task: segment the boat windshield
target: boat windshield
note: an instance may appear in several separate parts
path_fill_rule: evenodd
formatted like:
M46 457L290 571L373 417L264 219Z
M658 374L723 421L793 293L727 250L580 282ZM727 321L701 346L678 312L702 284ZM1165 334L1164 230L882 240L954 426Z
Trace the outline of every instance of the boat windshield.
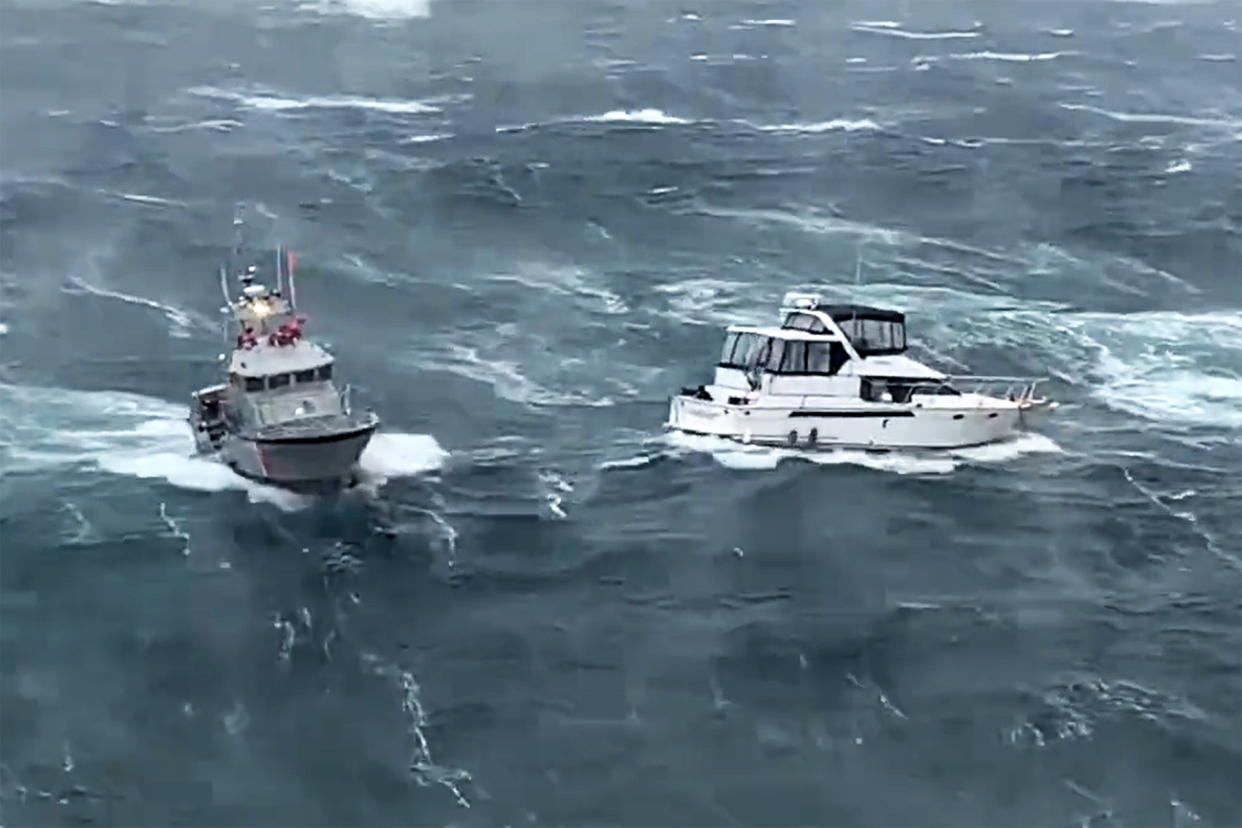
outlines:
M848 359L843 344L833 341L787 340L755 333L731 332L726 337L719 366L749 371L757 369L779 374L794 375L834 375Z
M904 322L859 317L834 320L838 326L861 356L884 354L894 354L904 352L907 348Z

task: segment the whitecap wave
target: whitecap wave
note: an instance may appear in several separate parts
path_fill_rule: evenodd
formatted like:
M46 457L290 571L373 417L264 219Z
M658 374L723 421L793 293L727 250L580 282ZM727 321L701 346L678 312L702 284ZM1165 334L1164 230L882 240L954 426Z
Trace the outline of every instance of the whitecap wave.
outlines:
M210 325L203 321L198 321L189 313L174 306L151 299L93 285L74 275L66 279L68 286L64 290L69 294L80 293L120 301L125 303L153 309L163 314L170 323L169 335L179 338L190 338L196 326L210 329Z
M833 119L828 121L804 123L795 123L771 125L750 125L761 131L776 133L790 133L813 134L838 131L852 132L857 131L873 131L880 130L881 126L871 119Z
M850 26L853 31L896 37L913 40L939 40L970 39L978 37L979 33L975 31L959 31L927 32L909 31L893 26L878 26L855 23Z
M350 15L372 20L404 20L429 17L431 13L431 0L312 0L298 4L300 10L316 12L325 15Z
M1129 113L1110 110L1083 104L1061 103L1060 107L1067 110L1086 112L1120 122L1154 124L1173 124L1234 129L1242 127L1242 119L1216 118L1157 113Z
M1039 53L1009 53L990 51L980 51L968 53L955 53L947 55L947 59L960 61L983 60L1006 62L1040 62L1053 60L1077 54L1073 52L1062 51ZM935 62L941 60L941 56L917 56L912 62L924 63Z
M689 120L676 116L670 115L660 109L652 108L645 108L637 110L612 110L599 115L585 116L580 120L590 122L613 123L673 124L689 124Z
M260 92L249 94L208 86L199 86L188 90L191 95L231 101L248 108L274 112L316 109L357 109L381 112L389 114L425 114L441 112L440 107L424 101L401 99L390 99L359 96L311 96L295 98Z

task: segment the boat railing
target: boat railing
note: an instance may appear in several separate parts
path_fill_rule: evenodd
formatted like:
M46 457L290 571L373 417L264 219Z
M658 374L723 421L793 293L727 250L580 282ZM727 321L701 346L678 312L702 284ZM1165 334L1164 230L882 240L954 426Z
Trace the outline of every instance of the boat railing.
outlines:
M1024 377L969 375L951 375L938 380L918 381L911 386L910 394L935 395L954 391L960 394L977 394L1003 398L1017 402L1028 402L1037 399L1037 391L1039 384L1047 381L1048 377Z
M352 414L352 385L346 384L340 388L338 392L341 410L346 415Z

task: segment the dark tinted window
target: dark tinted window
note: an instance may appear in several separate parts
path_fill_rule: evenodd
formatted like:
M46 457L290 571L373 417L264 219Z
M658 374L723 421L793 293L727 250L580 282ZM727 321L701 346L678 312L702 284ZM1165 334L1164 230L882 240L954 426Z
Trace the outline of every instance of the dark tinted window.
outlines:
M842 344L838 342L808 342L807 369L808 373L834 375L848 359Z
M328 380L332 378L332 364L320 366L316 371L319 380Z
M290 374L276 374L278 375L273 375L268 378L268 387L274 389L289 385L291 378Z
M295 382L302 383L311 382L315 380L315 369L307 369L309 370L299 371L295 373Z
M750 366L756 354L756 350L760 345L763 338L756 334L750 333L731 333L726 337L726 341L722 350L720 366L745 369Z
M815 316L805 313L791 313L787 317L782 327L788 329L793 329L819 333L826 333L827 329L823 322Z
M244 381L246 391L262 391L264 388L264 383L263 378L247 377Z
M844 319L838 321L838 325L849 338L854 347L861 352L903 351L906 347L905 331L903 323L869 319Z
M788 373L801 374L807 371L807 343L802 341L786 341L780 368L780 373Z

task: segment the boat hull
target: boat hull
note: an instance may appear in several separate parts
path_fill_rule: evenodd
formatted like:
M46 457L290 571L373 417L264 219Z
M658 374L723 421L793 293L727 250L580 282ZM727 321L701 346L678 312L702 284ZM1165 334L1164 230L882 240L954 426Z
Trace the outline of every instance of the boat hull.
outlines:
M352 480L362 453L370 441L379 424L373 423L351 430L297 438L267 439L228 435L220 452L222 459L239 474L252 479L294 489L316 489Z
M948 449L982 445L1007 439L1025 430L1038 412L1050 407L1041 401L1016 403L1007 400L987 398L987 403L973 401L962 405L886 404L800 406L760 405L735 405L681 395L672 398L666 428L686 433L723 437L750 444L811 449L852 448L881 449Z

